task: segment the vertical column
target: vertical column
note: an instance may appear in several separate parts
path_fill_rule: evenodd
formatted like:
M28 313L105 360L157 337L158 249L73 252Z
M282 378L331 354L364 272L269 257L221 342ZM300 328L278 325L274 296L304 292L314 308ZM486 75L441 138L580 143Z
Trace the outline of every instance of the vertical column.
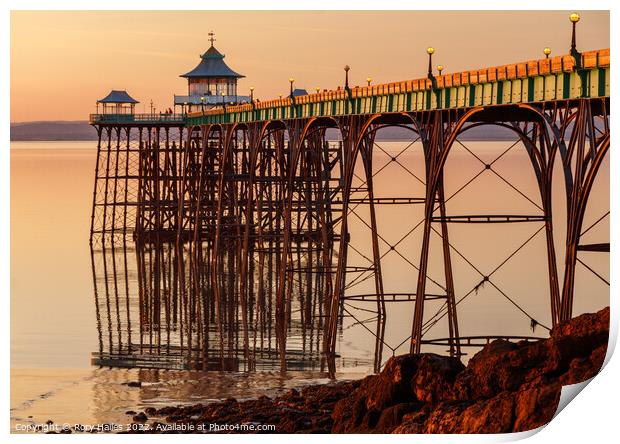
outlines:
M373 179L373 149L375 132L371 132L362 139L362 144L361 148L368 192L370 222L373 259L373 269L375 286L375 290L377 301L377 317L374 365L375 372L379 372L381 367L383 352L383 347L386 319L386 311L381 263L381 256L379 248L378 230L374 199L375 197Z
M341 308L341 301L344 294L345 279L347 263L347 250L349 238L348 225L348 216L350 195L355 165L362 135L367 126L365 118L356 116L345 117L341 127L343 137L342 178L342 212L340 240L337 266L333 291L326 306L326 321L324 326L323 345L323 354L328 366L328 371L333 378L335 374L335 352L337 332Z
M451 259L448 229L448 225L445 219L446 215L446 211L442 169L439 180L437 194L437 199L439 204L440 214L442 219L441 226L444 269L446 285L446 303L448 314L450 356L460 357L461 353L456 305L454 284Z
M565 270L560 311L560 322L572 318L576 264L583 221L591 189L596 178L599 168L609 149L610 143L610 137L608 121L608 104L606 99L579 99L575 111L576 115L568 140L568 146L564 146L564 139L560 144L560 152L562 156L567 190L567 233L565 263ZM595 126L595 119L598 115L603 121L602 129ZM563 117L568 120L570 114L566 113ZM566 127L562 121L561 126Z
M441 111L435 111L428 114L429 121L422 125L421 136L424 145L426 168L426 188L424 218L423 236L419 270L416 292L410 351L412 353L420 353L423 321L428 262L429 255L431 226L435 203L437 195L436 179L440 173L437 169L438 159L443 148L443 135L444 125Z

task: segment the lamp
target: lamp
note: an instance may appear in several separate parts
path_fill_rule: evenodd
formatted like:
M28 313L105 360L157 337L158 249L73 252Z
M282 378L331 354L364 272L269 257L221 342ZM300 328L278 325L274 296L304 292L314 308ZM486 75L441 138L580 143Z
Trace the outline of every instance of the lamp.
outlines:
M572 24L572 36L570 54L574 57L577 64L581 63L580 62L580 55L576 48L576 24L579 22L580 18L579 14L573 13L569 15L569 19Z
M428 47L427 49L427 53L429 56L428 75L429 79L433 77L432 72L432 56L434 52L435 51L433 47Z

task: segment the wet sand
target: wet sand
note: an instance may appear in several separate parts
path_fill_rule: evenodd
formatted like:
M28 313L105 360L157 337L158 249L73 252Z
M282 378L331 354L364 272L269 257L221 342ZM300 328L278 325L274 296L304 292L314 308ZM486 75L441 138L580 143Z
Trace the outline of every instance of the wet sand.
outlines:
M198 403L213 403L232 397L243 400L267 396L273 397L281 395L294 388L298 389L313 384L330 382L325 374L318 372L288 372L284 377L277 372L241 373L201 372L164 370L128 369L13 369L11 373L12 384L11 397L11 432L28 432L36 424L42 425L51 420L56 425L66 424L88 426L111 424L126 426L133 421L125 412L153 408L161 408L168 405L192 405ZM367 373L359 372L338 374L339 379L356 379L364 377Z

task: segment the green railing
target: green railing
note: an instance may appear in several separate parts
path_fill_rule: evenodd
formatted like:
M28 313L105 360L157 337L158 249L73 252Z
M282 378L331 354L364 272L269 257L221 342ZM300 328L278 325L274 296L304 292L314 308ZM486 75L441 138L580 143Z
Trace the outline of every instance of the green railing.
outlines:
M438 109L448 109L495 105L542 102L583 97L609 97L610 85L609 49L604 49L582 53L579 67L570 55L436 76L434 80L427 78L345 90L327 91L294 98L286 98L209 110L188 114L186 121L187 125L223 123L236 123L312 117L424 111Z
M184 114L165 114L152 113L148 114L91 114L88 121L92 124L184 124L186 115Z

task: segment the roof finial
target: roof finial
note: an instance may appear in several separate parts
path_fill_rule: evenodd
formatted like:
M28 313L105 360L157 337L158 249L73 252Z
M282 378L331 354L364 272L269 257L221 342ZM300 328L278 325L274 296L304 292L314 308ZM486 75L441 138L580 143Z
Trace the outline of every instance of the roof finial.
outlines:
M211 44L211 47L213 47L216 40L214 37L215 35L213 31L211 31L207 34L209 35L209 40Z

